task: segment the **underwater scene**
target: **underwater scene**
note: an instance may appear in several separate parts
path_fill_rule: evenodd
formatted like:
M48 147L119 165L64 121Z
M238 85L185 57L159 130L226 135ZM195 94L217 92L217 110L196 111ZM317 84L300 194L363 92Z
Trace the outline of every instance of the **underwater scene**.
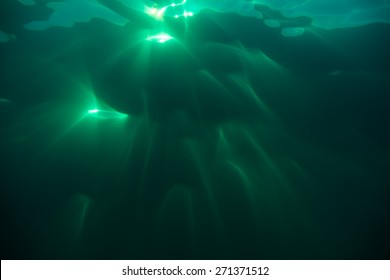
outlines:
M385 0L32 0L0 0L0 125L1 259L390 259L390 1Z

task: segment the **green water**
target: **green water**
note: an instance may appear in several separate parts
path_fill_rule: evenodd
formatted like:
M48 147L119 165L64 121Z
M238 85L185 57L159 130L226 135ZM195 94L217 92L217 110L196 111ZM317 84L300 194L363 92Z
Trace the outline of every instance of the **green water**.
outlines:
M168 8L156 18L156 13L171 3L135 1L133 6L125 1L38 1L22 4L16 1L1 1L0 42L0 152L2 227L2 259L389 259L389 236L390 154L389 143L390 43L387 2L346 1L344 6L335 5L332 13L314 1L289 6L283 1L226 1L223 5L208 1L192 1ZM332 15L333 25L324 20L323 14ZM357 6L361 14L352 13Z

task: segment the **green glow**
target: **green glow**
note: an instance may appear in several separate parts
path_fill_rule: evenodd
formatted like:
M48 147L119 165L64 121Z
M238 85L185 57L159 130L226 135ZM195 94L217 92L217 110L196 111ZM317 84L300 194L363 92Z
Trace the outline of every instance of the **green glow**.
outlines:
M183 5L188 1L184 0L182 2L178 3L172 3L171 6L174 7L178 6Z
M121 119L126 118L129 116L126 114L122 113L112 110L102 110L95 108L96 109L92 109L88 110L88 115L92 115L97 118L104 119Z
M168 34L164 33L160 33L160 34L152 36L147 37L146 40L160 43L165 43L165 42L173 39L173 37Z
M91 114L95 114L99 112L101 110L97 109L91 109L93 110L89 110L88 113Z
M184 13L180 15L178 14L175 15L175 18L184 17L186 18L189 17L193 16L194 14L191 12L184 11Z
M146 6L145 9L145 13L154 18L157 20L163 20L163 18L167 9L170 8L174 8L180 6L185 5L187 1L185 0L181 1L183 2L177 3L172 3L168 5L161 8L156 8L155 6L151 7ZM186 17L191 16L194 14L191 12L185 12L181 15L176 15L175 18L182 17Z
M146 7L145 12L150 16L156 19L157 20L162 20L163 17L165 12L168 7L169 6L167 6L160 9L158 9L154 7Z

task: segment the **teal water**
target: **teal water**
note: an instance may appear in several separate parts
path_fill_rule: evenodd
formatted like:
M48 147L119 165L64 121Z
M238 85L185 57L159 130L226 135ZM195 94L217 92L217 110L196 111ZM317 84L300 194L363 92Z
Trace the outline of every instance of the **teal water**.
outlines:
M2 259L388 259L390 250L389 236L390 154L389 112L390 98L390 7L388 1L347 0L343 1L205 1L130 1L120 0L8 1L0 2L0 147L2 230Z

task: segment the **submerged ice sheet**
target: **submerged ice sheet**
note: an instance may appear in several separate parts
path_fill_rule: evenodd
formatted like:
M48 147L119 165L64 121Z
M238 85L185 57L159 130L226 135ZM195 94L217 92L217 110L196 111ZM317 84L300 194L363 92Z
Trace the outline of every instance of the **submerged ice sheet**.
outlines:
M272 9L275 9L281 12L284 16L289 17L307 16L311 18L314 26L330 29L358 26L373 23L390 23L390 1L386 0L309 0L254 0L254 5L265 5Z
M158 19L165 17L181 17L187 15L195 15L204 9L210 9L217 12L239 14L243 16L265 18L265 24L272 28L279 27L284 28L299 28L303 26L284 26L284 22L289 25L290 19L296 24L296 18L302 17L309 18L312 25L322 28L331 29L358 26L373 23L390 23L390 0L384 0L260 0L227 0L223 1L203 0L132 0L113 0L109 3L118 3L138 12L148 14ZM54 10L51 16L45 21L36 21L28 24L24 27L31 30L44 30L52 26L70 27L79 22L87 22L94 18L100 18L118 25L123 25L132 20L127 19L104 6L105 1L95 0L65 0L54 2L48 2L46 6ZM266 15L258 6L266 7L279 12L283 16ZM18 0L26 5L34 5L35 1L23 0ZM292 34L289 29L287 34Z
M70 27L79 22L87 22L94 18L101 18L109 21L115 24L120 25L125 25L128 21L127 19L117 14L106 7L100 4L98 0L67 0L62 2L50 2L46 6L54 10L50 17L47 21L39 21L31 22L24 27L31 30L44 30L52 26Z
M33 0L17 0L23 4L29 6L34 5L37 3Z

